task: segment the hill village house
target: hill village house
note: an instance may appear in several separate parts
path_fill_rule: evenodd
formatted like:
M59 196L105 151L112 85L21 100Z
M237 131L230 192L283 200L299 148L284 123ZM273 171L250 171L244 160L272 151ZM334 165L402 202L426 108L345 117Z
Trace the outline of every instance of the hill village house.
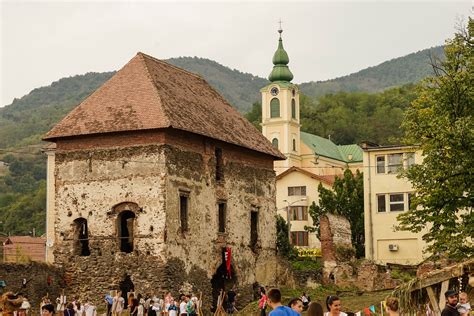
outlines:
M46 256L48 262L63 265L68 273L69 287L82 297L101 297L106 290L113 288L128 291L133 288L142 293L160 290L185 290L202 291L206 307L211 306L211 296L215 300L220 288L238 284L242 304L251 299L253 284L276 284L276 239L275 216L277 212L290 220L292 243L304 248L319 248L319 242L315 236L304 231L304 226L313 224L307 213L308 205L319 200L317 189L319 183L330 189L335 177L347 169L365 171L364 185L372 187L365 195L382 203L379 195L384 194L387 213L375 212L374 202L366 203L366 244L375 250L396 243L398 238L421 240L420 236L391 234L386 227L395 222L391 213L402 209L390 209L392 200L388 187L378 188L367 160L379 162L377 147L363 152L358 145L339 146L327 139L300 131L299 88L291 82L293 76L288 67L289 59L284 49L280 33L278 48L273 58L274 67L269 79L271 83L262 89L262 135L200 77L142 53L138 54L108 81L73 110L43 138L53 143L48 147L47 239ZM369 250L368 257L384 264L405 253L405 244L399 243L399 248L386 256L383 251ZM400 182L396 192L410 192L409 184ZM230 271L226 267L224 253L230 247ZM401 148L394 148L388 154L402 152ZM404 193L404 210L409 196ZM387 155L386 167L390 169L390 159ZM384 178L390 184L394 175ZM389 243L378 242L389 238Z
M395 232L393 227L397 224L396 217L399 212L408 210L410 193L414 192L409 182L397 178L397 169L421 162L421 153L414 148L405 146L367 146L363 149L356 144L346 145L336 145L329 139L300 131L299 88L291 82L293 75L288 67L289 57L285 50L280 36L278 48L273 57L274 67L269 77L270 84L261 89L262 99L262 132L269 141L284 154L287 159L275 161L274 166L276 174L276 203L279 214L290 223L291 243L303 249L319 249L321 245L315 234L307 232L304 227L313 225L313 221L307 211L312 202L319 203L318 185L322 184L326 188L331 189L335 178L342 175L345 169L364 172L364 205L366 249L366 258L382 263L417 264L423 259L422 251L425 244L421 238L422 233Z
M69 276L69 288L79 297L100 298L109 289L135 290L142 294L154 292L161 295L162 291L202 291L206 310L217 297L219 289L238 284L242 304L252 299L254 284L275 284L276 267L275 176L273 161L285 158L271 143L200 77L142 53L138 54L108 81L73 110L43 138L53 143L48 149L47 246L47 260L64 266ZM231 267L227 269L224 253L230 247Z

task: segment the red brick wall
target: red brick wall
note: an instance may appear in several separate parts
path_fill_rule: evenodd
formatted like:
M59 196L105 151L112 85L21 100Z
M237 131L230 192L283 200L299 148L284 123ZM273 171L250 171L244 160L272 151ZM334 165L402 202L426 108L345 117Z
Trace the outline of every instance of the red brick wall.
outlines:
M222 148L224 160L254 165L263 168L273 169L273 157L259 152L199 135L179 130L171 129L164 129L160 130L140 131L121 133L116 133L93 135L81 136L59 139L56 142L58 151L81 150L88 149L118 147L128 147L140 145L159 144L168 144L188 150L200 153L204 156L213 157L215 148L217 147Z

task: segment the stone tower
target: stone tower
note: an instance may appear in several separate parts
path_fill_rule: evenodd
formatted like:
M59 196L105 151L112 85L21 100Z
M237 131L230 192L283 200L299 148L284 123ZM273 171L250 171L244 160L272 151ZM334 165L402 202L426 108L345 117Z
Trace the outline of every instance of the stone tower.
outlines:
M299 98L299 90L297 86L291 82L293 75L288 67L289 59L287 52L284 49L281 34L284 31L278 30L280 35L279 40L278 47L273 57L273 69L269 76L270 84L260 90L262 95L262 131L264 136L271 142L273 146L281 151L288 158L284 161L275 161L275 167L278 174L291 166L300 166L300 121Z

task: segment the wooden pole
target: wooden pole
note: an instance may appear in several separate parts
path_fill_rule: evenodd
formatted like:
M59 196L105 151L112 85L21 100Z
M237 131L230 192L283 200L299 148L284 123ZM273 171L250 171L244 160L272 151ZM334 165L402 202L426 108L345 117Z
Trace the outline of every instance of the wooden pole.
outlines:
M430 286L429 285L426 289L432 306L435 314L436 316L440 316L441 315L440 308L438 304L438 300L437 300L432 287Z

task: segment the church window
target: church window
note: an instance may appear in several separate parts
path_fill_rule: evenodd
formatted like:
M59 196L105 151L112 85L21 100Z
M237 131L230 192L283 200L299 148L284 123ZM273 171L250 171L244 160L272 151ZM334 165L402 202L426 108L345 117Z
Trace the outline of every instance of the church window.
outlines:
M292 99L291 104L291 109L292 119L296 119L296 104L295 99Z
M223 180L224 176L224 174L222 150L221 148L216 148L215 150L216 168L216 180L219 181Z
M295 97L296 93L295 89L292 89L292 96Z
M188 221L188 211L189 193L187 192L180 192L180 220L181 232L184 233L188 231L189 230Z
M294 139L293 138L292 143L293 147L292 150L295 151L296 151L296 140Z
M278 98L273 98L270 102L270 107L271 113L270 117L272 118L275 118L280 117L280 102Z
M277 138L273 138L272 140L272 144L274 148L278 149L279 147L279 142Z
M89 244L88 229L87 220L83 218L78 218L73 221L73 235L74 233L73 240L74 240L73 247L73 251L74 255L83 256L89 256L90 254Z
M135 213L129 210L125 210L120 213L118 217L118 235L120 247L120 251L127 253L133 252L134 244L134 235L135 217Z
M226 225L226 203L224 202L219 202L218 205L218 232L221 233L225 233Z

